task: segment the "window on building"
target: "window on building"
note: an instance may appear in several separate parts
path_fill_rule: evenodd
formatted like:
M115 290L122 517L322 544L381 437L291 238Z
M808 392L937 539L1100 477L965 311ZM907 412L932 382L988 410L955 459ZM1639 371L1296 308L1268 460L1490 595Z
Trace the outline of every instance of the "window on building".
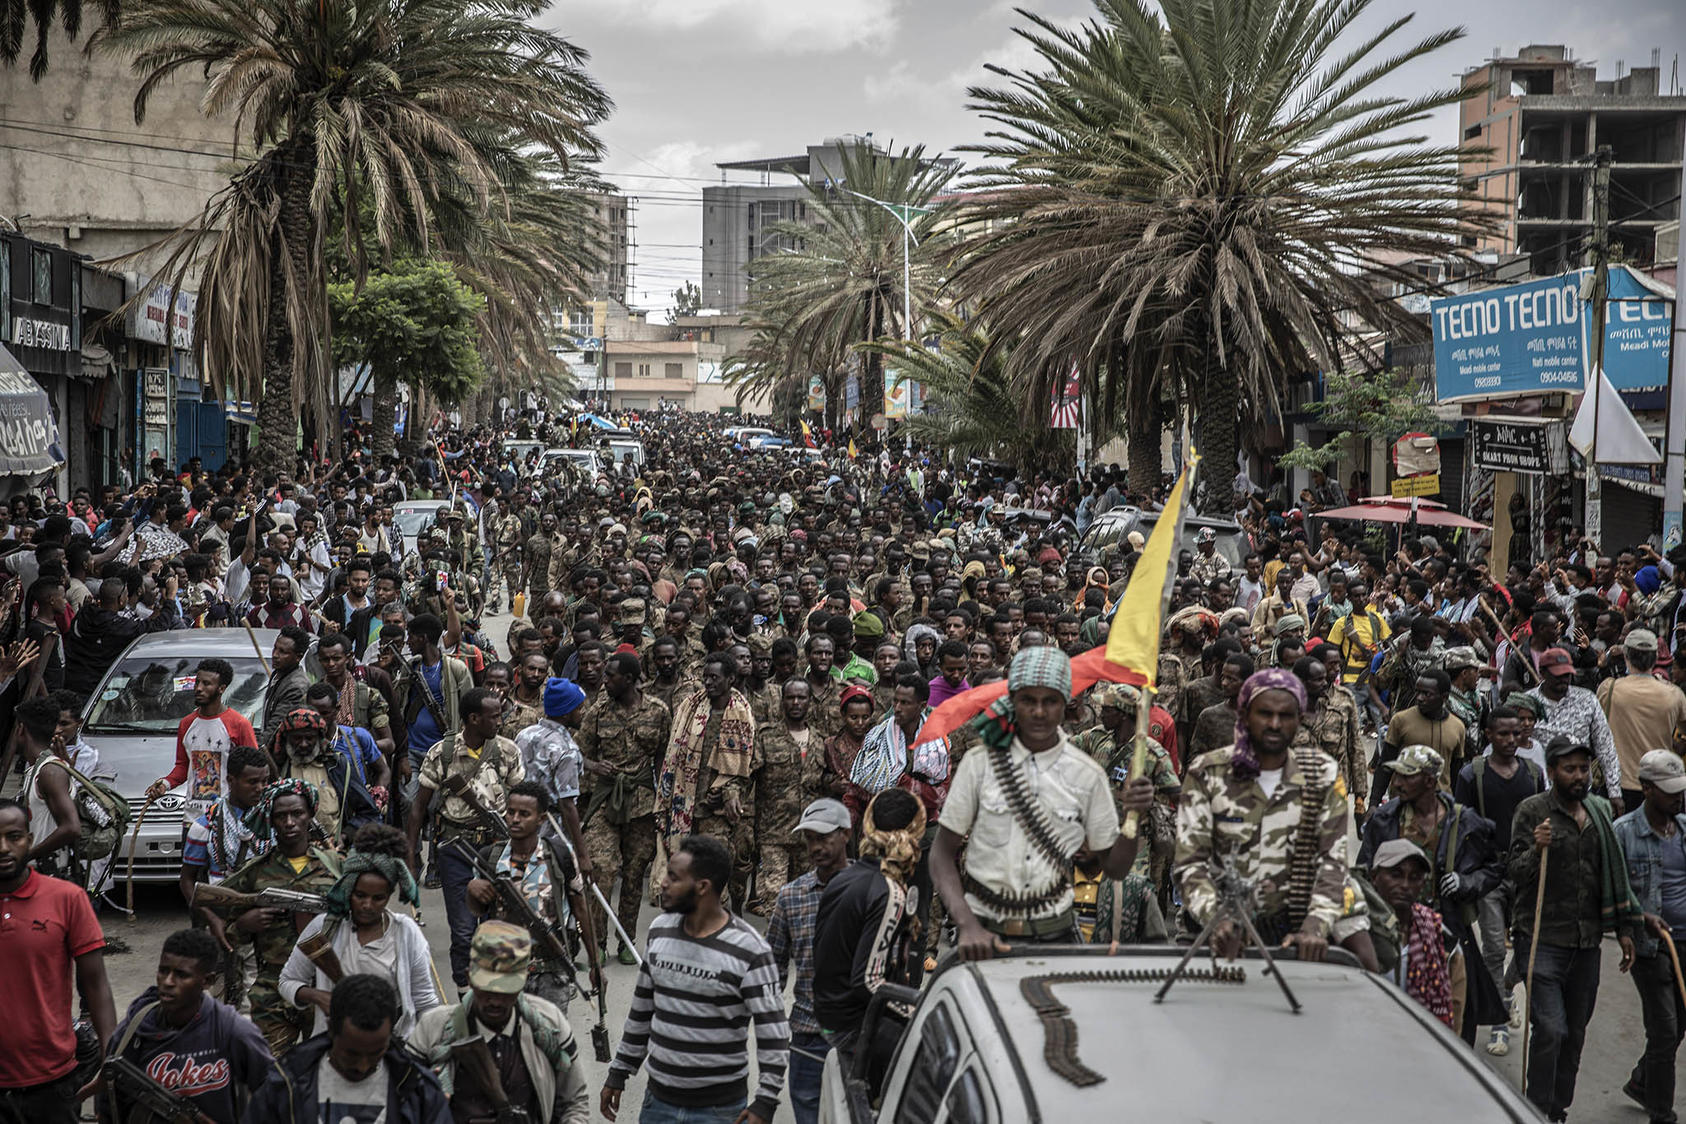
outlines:
M652 368L651 364L645 363L638 364L638 377L643 378L651 378Z
M52 257L50 252L33 248L31 254L33 281L32 299L39 304L53 304Z
M1464 130L1464 139L1474 139L1479 137L1482 132L1482 126L1479 124L1469 126Z
M614 374L617 379L627 378L631 378L633 373L633 365L629 362L616 362L614 365Z
M669 379L683 379L684 375L684 367L682 363L670 363L665 364L665 377Z

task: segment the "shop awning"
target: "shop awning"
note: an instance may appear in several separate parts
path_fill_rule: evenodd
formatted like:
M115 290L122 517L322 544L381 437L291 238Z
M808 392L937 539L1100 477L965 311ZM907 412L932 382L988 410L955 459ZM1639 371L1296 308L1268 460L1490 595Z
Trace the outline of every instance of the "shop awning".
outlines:
M64 463L64 456L59 446L59 435L47 394L12 353L0 344L0 475L35 475L51 471Z

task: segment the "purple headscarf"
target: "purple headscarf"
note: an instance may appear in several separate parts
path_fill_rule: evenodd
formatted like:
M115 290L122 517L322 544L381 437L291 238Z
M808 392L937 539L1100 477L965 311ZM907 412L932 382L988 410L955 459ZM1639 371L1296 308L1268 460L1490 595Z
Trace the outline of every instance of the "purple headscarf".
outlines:
M1279 668L1267 668L1253 673L1242 685L1237 700L1237 719L1234 734L1234 751L1230 767L1237 778L1247 779L1255 777L1260 773L1258 757L1252 746L1247 725L1247 713L1251 700L1260 693L1270 690L1284 690L1295 698L1302 713L1308 703L1302 681L1290 671Z

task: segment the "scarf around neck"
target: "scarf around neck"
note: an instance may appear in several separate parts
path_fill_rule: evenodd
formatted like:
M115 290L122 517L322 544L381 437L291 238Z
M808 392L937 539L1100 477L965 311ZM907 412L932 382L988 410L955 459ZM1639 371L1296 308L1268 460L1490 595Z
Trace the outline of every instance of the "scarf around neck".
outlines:
M730 691L712 755L706 764L703 760L705 736L712 709L706 693L698 690L678 701L675 707L670 744L662 764L657 790L657 807L665 824L664 831L672 848L691 831L696 802L707 793L697 793L698 779L705 764L719 777L747 777L751 775L755 725L751 707L744 695L734 688Z

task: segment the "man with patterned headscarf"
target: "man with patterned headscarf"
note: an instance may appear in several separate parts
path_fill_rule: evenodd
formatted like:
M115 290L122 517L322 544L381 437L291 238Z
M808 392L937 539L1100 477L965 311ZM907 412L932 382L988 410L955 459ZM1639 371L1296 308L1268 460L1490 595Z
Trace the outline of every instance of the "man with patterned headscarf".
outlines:
M381 822L385 802L374 790L385 793L390 768L372 742L344 744L320 712L310 705L292 709L280 720L271 752L279 764L282 776L307 781L318 794L315 818L331 841L345 840L365 823ZM324 709L337 706L330 687L320 692Z
M1321 960L1344 911L1348 864L1349 809L1345 783L1335 762L1309 744L1294 745L1307 699L1301 681L1286 669L1272 668L1251 674L1239 692L1233 744L1204 754L1191 763L1185 776L1177 824L1177 845L1173 876L1180 885L1183 903L1197 928L1206 924L1220 905L1216 879L1226 859L1233 859L1240 876L1251 884L1258 912L1255 921L1264 939L1297 946L1302 960ZM1226 919L1210 935L1213 949L1230 960L1239 954L1244 939L1241 928Z
M1130 871L1139 843L1119 832L1120 807L1146 814L1154 797L1152 783L1145 777L1129 778L1118 804L1103 766L1071 743L1060 727L1071 691L1070 659L1056 647L1021 649L1008 668L1009 692L975 721L981 746L960 759L941 817L930 863L933 881L958 929L957 950L965 960L985 959L1009 948L1006 940L1067 944L1076 941L1071 875L1073 861L1080 851L1103 852L1106 876L1120 878ZM960 842L970 836L964 874L955 859Z
M314 845L311 824L318 807L318 795L312 784L297 778L285 778L267 786L246 824L259 844L274 843L266 851L230 875L223 884L230 890L247 894L277 888L322 894L333 886L342 873L342 860L336 852ZM253 1019L278 1057L293 1045L309 1026L307 1016L280 997L279 978L301 931L293 913L276 908L256 908L229 917L229 939L253 943L257 962L256 978L250 990Z

